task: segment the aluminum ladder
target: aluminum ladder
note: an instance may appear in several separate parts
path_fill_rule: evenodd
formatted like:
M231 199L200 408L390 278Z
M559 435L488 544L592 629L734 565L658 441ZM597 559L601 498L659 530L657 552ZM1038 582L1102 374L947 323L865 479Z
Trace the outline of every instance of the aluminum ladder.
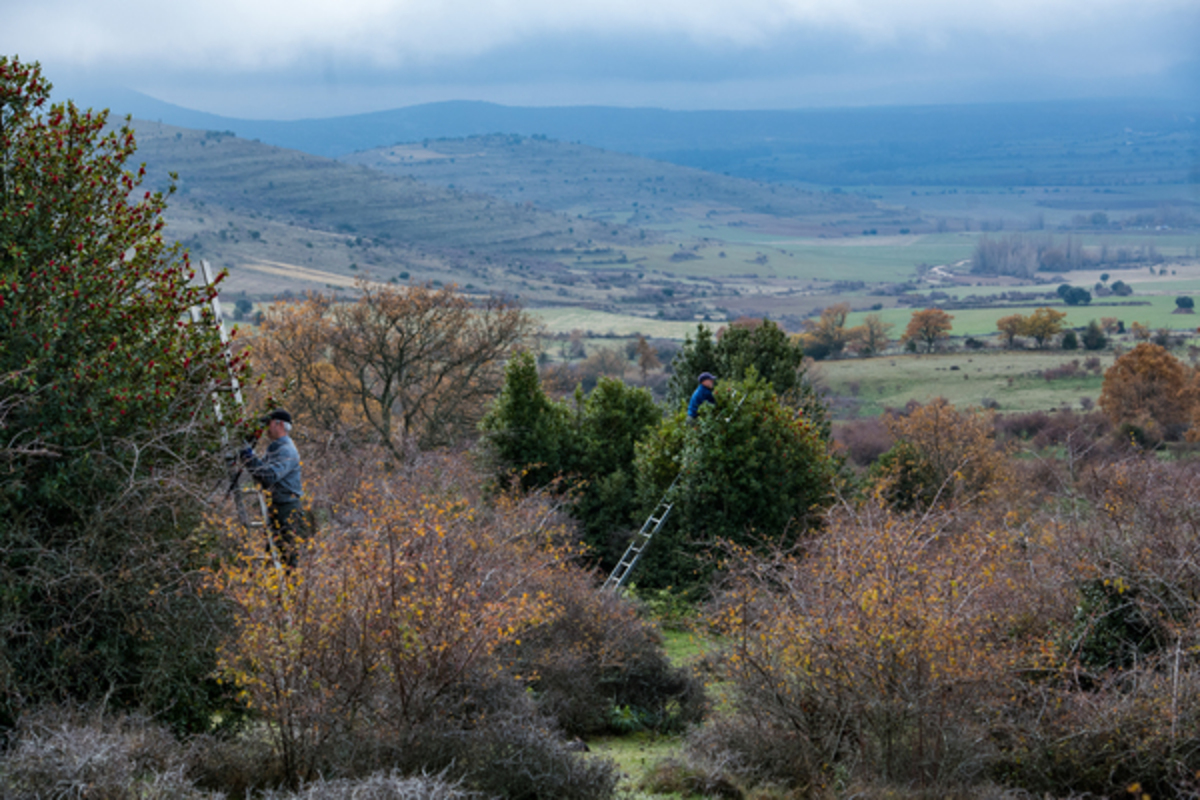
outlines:
M231 446L220 388L213 390L212 397L216 419L221 427L221 452L227 454L228 474L228 487L226 493L233 498L236 513L241 524L246 527L259 528L267 527L268 513L266 498L256 482L244 480L247 476ZM234 406L238 408L244 407L244 401L239 380L234 369L230 338L226 329L222 309L218 297L215 293L211 301L212 324L218 332L222 346L222 351L230 377L230 392ZM211 288L215 286L215 278L211 265L205 258L200 261L204 284ZM200 323L204 317L201 307L191 307L192 322Z
M602 590L620 590L648 544L665 523L674 505L670 499L672 492L682 476L682 469L665 492L662 498L636 535L632 539L620 561L605 581Z

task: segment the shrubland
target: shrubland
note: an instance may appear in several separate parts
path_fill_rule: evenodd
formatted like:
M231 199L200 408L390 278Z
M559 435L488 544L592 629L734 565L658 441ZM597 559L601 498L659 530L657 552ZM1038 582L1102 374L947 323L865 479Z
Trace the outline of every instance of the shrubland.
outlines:
M1158 459L1151 451L1105 444L1110 428L1077 415L1024 423L1049 434L1032 456L1018 459L992 443L1000 431L1007 448L1023 445L1015 429L935 403L892 421L896 447L921 442L910 454L917 490L897 496L894 472L864 473L863 494L845 498L827 514L821 532L789 549L758 552L730 545L705 614L726 644L710 663L728 687L733 708L691 731L686 759L665 766L647 785L666 788L689 776L693 785L732 786L736 792L791 797L837 794L889 794L901 787L917 796L994 794L1016 790L1047 796L1191 795L1199 768L1193 713L1200 674L1191 641L1199 612L1191 506L1197 485L1190 463Z
M353 303L318 297L273 310L258 345L234 358L235 377L252 362L295 408L311 522L294 566L272 560L260 529L242 527L204 488L221 475L212 392L228 388L229 373L214 329L186 321L213 293L191 287L187 260L157 236L163 197L128 198L138 178L122 170L134 143L67 105L36 113L48 89L32 67L0 59L5 114L0 292L3 370L2 617L0 786L5 796L202 797L403 797L612 798L618 778L612 762L578 755L566 737L644 731L687 736L684 755L651 771L646 786L722 797L993 794L1194 796L1200 773L1200 588L1194 519L1200 486L1185 456L1197 410L1197 372L1149 340L1120 355L1105 374L1099 413L1005 416L934 401L898 410L842 439L849 464L831 450L828 418L804 376L801 346L769 321L698 332L676 355L668 405L612 377L559 402L545 394L522 312L497 300L471 302L452 289L363 287ZM656 625L625 597L595 589L632 529L665 495L673 514L634 576L660 606L695 601L701 630L715 641L703 664L723 700L713 709L698 674L668 662ZM680 406L699 370L718 372L717 400L688 423ZM904 338L932 349L948 330L948 315L918 312ZM844 315L808 332L844 349ZM485 440L468 450L477 422Z

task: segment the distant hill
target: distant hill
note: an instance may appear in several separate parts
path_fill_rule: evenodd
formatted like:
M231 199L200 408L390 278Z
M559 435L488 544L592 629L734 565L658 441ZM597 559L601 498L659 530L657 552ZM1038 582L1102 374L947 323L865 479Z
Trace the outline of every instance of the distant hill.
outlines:
M873 204L855 195L810 191L791 186L748 180L546 138L496 134L383 147L344 156L341 161L442 186L495 196L515 203L530 202L541 208L583 213L585 217L619 219L631 225L673 221L681 216L726 215L733 212L794 218L818 214L842 214L874 210Z
M402 177L212 131L197 131L138 121L136 125L139 157L148 163L150 180L161 185L167 183L167 171L178 172L179 197L267 214L286 216L334 231L389 238L432 247L548 248L573 244L578 238L567 230L575 225L565 217L471 193L424 184L410 177ZM596 239L609 228L595 227Z
M829 186L894 185L1107 185L1134 183L1182 183L1200 179L1195 152L1199 128L1195 109L1180 109L1160 100L1080 100L1057 102L764 111L672 111L640 108L580 107L525 108L466 101L434 103L354 116L281 122L231 119L188 110L129 92L84 97L84 101L170 124L233 132L239 136L332 158L394 144L502 133L546 137L762 181L812 183Z
M513 292L547 286L562 272L562 252L574 253L577 247L607 249L634 241L635 233L625 226L574 218L472 192L445 188L215 131L198 131L137 120L138 159L147 163L147 186L161 188L170 183L168 172L178 173L177 192L168 211L168 231L197 255L234 271L233 287L259 294L351 285L355 277L369 271L379 279L452 281L478 289ZM639 231L635 241L644 244L647 235Z

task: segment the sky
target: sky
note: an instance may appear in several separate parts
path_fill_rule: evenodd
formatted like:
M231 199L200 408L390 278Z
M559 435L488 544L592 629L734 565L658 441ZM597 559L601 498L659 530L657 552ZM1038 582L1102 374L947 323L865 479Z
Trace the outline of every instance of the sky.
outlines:
M1174 98L1196 110L1200 103L1200 0L630 0L22 0L0 0L0 54L40 61L48 78L66 92L122 87L195 110L252 119L297 119L376 111L441 100L484 100L510 105L603 105L693 109L775 109L1148 96Z

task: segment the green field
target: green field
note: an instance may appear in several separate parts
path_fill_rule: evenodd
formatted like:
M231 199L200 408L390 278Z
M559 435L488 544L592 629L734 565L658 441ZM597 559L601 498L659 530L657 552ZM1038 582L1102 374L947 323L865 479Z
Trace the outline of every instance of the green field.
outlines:
M1096 402L1100 393L1103 373L1048 381L1036 373L1077 360L1081 363L1093 354L1078 351L1071 353L1060 351L969 351L929 355L902 355L818 362L809 369L810 378L832 396L853 401L857 416L875 416L890 408L901 408L912 399L923 403L942 396L957 407L979 407L987 398L996 401L1003 412L1057 409L1066 406L1078 408L1083 397ZM1098 354L1103 370L1113 361L1113 353Z
M1059 302L1045 302L986 308L955 309L948 312L952 317L952 335L985 337L997 335L996 322L999 318L1014 314L1027 315L1039 307L1048 306L1067 313L1064 323L1067 327L1082 328L1091 320L1114 317L1124 322L1127 327L1136 321L1153 329L1166 328L1176 331L1194 331L1200 323L1200 318L1195 314L1176 314L1175 293L1167 295L1150 295L1096 302L1086 306L1068 307ZM849 316L847 325L859 325L867 313L877 313L886 322L895 326L891 332L894 337L900 335L914 312L911 308L886 308L876 312L857 312ZM1200 285L1193 291L1179 294L1200 294ZM939 305L933 301L927 305ZM924 303L916 308L927 307Z
M549 333L569 333L574 330L580 330L595 336L604 336L610 334L618 336L630 336L639 333L645 337L677 339L682 340L686 334L695 334L697 322L667 321L579 308L534 308L529 311L543 323Z

